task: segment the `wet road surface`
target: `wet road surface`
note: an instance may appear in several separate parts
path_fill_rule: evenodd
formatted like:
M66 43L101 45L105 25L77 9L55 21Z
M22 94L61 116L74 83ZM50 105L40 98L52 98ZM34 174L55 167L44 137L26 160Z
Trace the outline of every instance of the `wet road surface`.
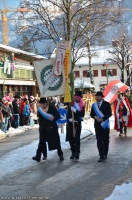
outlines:
M39 199L68 200L102 200L111 194L116 184L119 184L132 178L132 131L129 130L128 136L124 138L120 138L115 131L111 131L110 148L107 162L103 163L98 163L98 154L96 146L96 140L94 136L81 142L81 153L79 162L75 162L69 159L70 155L70 149L65 150L64 153L65 161L59 161L57 154L52 158L48 159L39 163L33 161L32 166L17 170L15 173L11 173L4 177L0 177L0 197L16 197L20 199ZM0 157L6 153L21 146L21 147L29 143L38 138L38 131L37 130L21 134L10 138L6 138L0 141ZM10 167L9 165L4 167Z

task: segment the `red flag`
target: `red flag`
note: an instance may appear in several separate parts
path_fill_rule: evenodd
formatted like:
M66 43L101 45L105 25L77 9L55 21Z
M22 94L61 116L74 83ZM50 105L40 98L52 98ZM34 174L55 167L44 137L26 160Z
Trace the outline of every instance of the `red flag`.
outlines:
M103 93L104 97L105 97L104 100L110 103L112 103L117 97L117 93L118 91L125 92L129 87L123 83L118 80L113 80L115 81L110 82L105 89Z

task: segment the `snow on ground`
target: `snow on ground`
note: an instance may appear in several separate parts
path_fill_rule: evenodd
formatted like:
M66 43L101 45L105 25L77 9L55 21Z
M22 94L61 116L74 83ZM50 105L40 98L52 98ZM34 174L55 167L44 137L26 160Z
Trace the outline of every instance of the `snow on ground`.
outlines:
M36 162L31 159L34 155L35 157L37 147L38 145L39 140L36 140L31 143L22 147L11 151L0 158L1 167L0 168L0 176L2 177L8 174L9 173L11 173L23 168L34 165ZM69 148L70 150L69 143L67 142L65 142L66 134L64 133L60 133L61 146L63 150ZM57 151L55 150L53 151L48 151L48 159L53 157L56 153L57 156ZM81 137L84 138L89 135L89 131L86 135L85 131L84 134L82 133ZM11 166L7 168L5 166ZM70 154L70 151L69 152Z
M11 127L12 128L8 128L10 129L5 133L4 132L0 130L0 139L7 137L11 137L11 136L19 134L24 132L28 130L34 129L38 129L39 125L37 124L33 125L35 126L20 126L17 128L16 129Z
M36 164L36 162L31 159L34 155L35 156L38 143L39 140L36 140L31 143L22 147L18 148L7 153L1 157L0 158L1 167L0 168L0 173L1 177L2 177L8 174L16 171L20 169L32 166ZM82 125L81 140L89 135L94 134L94 130L93 119L87 119L82 122ZM35 127L26 126L15 129L11 128L6 134L9 136L16 135L14 134L19 134L23 132L32 128L38 128L38 125L33 126ZM66 128L64 126L64 133L61 133L61 129L59 127L59 131L62 149L69 149L70 149L69 144L68 142L65 142L66 132L65 133ZM55 150L53 151L48 151L48 159L53 157L53 156L57 154L56 152L58 152ZM110 120L111 126L112 129L113 127L113 118L112 116ZM5 166L11 166L6 168ZM70 154L70 150L69 150L69 154Z
M107 198L104 199L107 200L132 200L132 183L127 184L123 183L125 184L115 186L115 188L112 194Z

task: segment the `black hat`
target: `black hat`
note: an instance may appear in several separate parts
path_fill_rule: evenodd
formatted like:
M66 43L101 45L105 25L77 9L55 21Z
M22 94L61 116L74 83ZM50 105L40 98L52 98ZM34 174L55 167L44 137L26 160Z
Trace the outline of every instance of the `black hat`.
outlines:
M41 97L40 100L40 101L37 102L39 103L46 103L47 101L45 97Z
M95 95L95 96L99 96L104 97L103 93L101 91L97 91Z
M82 92L80 91L76 91L74 96L78 96L82 97Z
M19 95L15 95L14 98L16 98L20 99L20 96Z

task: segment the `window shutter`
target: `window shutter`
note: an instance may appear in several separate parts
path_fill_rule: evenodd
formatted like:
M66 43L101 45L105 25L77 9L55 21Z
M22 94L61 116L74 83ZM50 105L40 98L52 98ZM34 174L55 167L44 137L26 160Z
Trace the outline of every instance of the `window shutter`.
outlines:
M87 70L83 71L83 77L87 77L87 71L85 71Z
M98 77L98 70L93 70L94 73L94 77Z
M117 76L117 69L113 69L113 76Z
M76 77L80 77L80 71L75 71L75 75Z
M101 70L101 76L106 76L106 70Z

